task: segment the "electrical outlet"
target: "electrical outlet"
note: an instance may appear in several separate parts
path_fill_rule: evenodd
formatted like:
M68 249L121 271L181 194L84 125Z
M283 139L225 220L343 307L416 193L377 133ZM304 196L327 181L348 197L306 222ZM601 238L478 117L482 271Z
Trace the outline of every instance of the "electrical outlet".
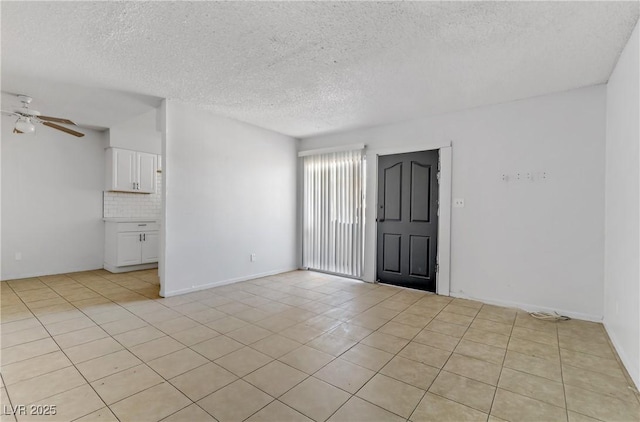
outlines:
M254 253L253 252L250 256L250 260L251 262L255 262L256 260L256 254Z
M462 198L454 198L453 205L456 208L464 208L465 204L464 203L464 199Z
M15 255L15 259L16 261L20 261L22 260L22 256L21 252L16 252Z

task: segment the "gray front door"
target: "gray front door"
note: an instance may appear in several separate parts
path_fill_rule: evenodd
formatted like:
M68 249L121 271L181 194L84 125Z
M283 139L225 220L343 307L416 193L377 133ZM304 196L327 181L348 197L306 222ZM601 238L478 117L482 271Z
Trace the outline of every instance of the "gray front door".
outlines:
M377 277L380 282L405 286L435 292L436 286L436 271L438 216L438 150L393 155L380 156L378 160L377 260Z

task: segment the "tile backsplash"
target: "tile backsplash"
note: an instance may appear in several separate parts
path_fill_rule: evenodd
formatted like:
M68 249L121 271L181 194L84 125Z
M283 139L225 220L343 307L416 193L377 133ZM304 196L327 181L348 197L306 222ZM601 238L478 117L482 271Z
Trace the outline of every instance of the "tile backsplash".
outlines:
M106 218L122 217L129 218L127 217L137 218L139 217L160 218L161 214L161 203L162 173L156 173L156 193L150 194L143 194L119 192L103 192L103 216Z

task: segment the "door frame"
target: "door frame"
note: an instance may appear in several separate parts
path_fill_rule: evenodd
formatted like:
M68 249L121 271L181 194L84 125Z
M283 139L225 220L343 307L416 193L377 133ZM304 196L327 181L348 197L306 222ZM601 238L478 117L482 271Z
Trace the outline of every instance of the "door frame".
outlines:
M438 150L440 158L440 179L438 199L439 203L438 238L437 243L438 247L437 260L439 268L436 278L436 293L439 295L450 296L451 242L451 208L452 186L452 145L450 141L439 143L383 148L369 148L365 149L367 164L366 208L365 223L365 235L364 280L377 283L377 226L376 215L378 200L378 157L382 156L430 150Z

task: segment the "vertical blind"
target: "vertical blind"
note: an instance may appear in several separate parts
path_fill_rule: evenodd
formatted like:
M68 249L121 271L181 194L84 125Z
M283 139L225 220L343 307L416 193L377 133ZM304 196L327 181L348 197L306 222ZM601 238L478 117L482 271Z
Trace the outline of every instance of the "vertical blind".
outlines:
M303 266L312 269L361 278L363 269L363 229L364 157L363 150L353 150L314 155L304 157L304 197Z

